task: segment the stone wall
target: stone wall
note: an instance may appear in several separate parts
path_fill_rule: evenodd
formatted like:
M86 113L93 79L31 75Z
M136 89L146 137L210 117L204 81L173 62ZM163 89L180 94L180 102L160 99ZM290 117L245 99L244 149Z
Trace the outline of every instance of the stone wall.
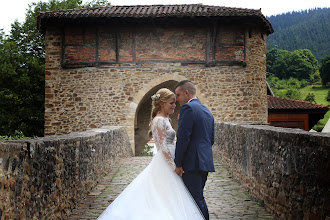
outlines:
M141 27L133 33L130 29L120 29L119 33L113 35L111 31L101 27L97 33L95 28L87 29L82 32L80 27L71 29L73 33L57 28L48 27L46 32L45 99L45 135L59 135L108 125L125 126L134 151L135 131L138 114L147 114L141 118L148 118L151 112L145 111L138 112L138 106L147 99L146 105L151 105L150 95L161 85L169 85L185 79L191 80L196 84L198 97L212 112L216 121L267 123L266 68L266 35L256 27L252 27L248 30L243 28L222 28L215 47L216 53L214 57L209 50L213 34L208 32L210 28L151 28ZM219 61L230 60L245 60L246 66L239 62L235 64L217 63L213 66L206 62L207 58L212 61L213 57ZM99 60L107 63L98 66L89 59L95 59L96 54ZM92 40L89 36L98 36L97 40ZM82 68L77 68L80 65L93 65ZM76 69L65 65L71 63ZM118 47L114 47L114 42L118 42ZM97 46L99 52L94 52ZM117 56L113 55L117 50Z
M329 190L330 182L330 135L323 133L311 133L297 129L282 128L263 125L235 124L234 123L216 123L216 138L214 148L215 155L220 158L225 165L230 169L233 177L255 197L264 204L266 208L272 212L276 217L283 219L326 219L330 218L330 194Z
M84 132L78 132L67 135L55 136L28 140L0 142L0 219L63 219L101 178L110 171L115 159L119 157L133 156L128 136L124 128L116 127L103 127L99 129L94 129ZM312 133L296 129L279 128L263 125L224 123L216 123L216 129L214 153L230 170L233 177L279 219L326 219L330 217L329 201L330 169L330 134Z
M125 157L133 155L127 134L125 129L118 127L103 127L100 129L93 129L85 132L75 133L65 135L41 138L31 140L11 141L0 141L0 219L63 219L78 203L83 198L87 195L88 191L96 185L98 181L106 174L111 171L111 167L116 159L120 157Z

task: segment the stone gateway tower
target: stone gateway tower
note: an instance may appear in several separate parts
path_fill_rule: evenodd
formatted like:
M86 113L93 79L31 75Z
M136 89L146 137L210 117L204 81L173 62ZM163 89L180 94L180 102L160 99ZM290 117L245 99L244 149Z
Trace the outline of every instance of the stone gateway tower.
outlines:
M137 155L149 139L147 134L151 108L151 97L159 88L166 87L172 90L177 82L187 79L196 83L198 97L211 111L217 121L267 123L266 64L266 37L274 31L271 24L262 14L260 10L221 7L197 4L190 5L114 6L46 12L40 13L38 17L38 28L45 36L46 43L45 94L45 135L56 135L85 130L106 125L126 127L134 151ZM179 106L172 116L172 123L176 129Z

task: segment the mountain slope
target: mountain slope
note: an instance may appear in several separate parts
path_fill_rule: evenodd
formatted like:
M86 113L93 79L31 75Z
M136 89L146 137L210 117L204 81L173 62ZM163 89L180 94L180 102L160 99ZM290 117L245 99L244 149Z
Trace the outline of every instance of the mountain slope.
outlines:
M298 12L287 13L274 16L268 17L269 20L272 24L275 32L268 37L267 42L267 49L269 50L276 47L279 49L285 50L292 51L300 49L309 49L320 63L323 58L330 54L330 8L319 8L317 9L309 10Z

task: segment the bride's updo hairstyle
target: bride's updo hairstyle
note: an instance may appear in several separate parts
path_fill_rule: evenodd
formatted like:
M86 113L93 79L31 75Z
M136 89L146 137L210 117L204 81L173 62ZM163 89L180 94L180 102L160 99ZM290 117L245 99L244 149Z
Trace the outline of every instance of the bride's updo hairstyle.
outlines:
M152 102L152 106L151 117L149 126L150 126L149 136L151 139L152 135L151 128L152 122L154 118L161 110L161 103L165 103L171 101L174 97L175 99L175 94L170 90L166 88L161 88L163 89L159 89L155 94L151 96Z

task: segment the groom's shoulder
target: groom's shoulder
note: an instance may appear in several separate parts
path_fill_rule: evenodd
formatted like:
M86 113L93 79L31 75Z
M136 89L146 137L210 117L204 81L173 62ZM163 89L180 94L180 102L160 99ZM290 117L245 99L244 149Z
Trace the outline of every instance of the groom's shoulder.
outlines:
M191 106L193 108L198 108L203 106L203 104L197 99L195 99L186 104L190 104L188 105Z
M183 107L187 108L194 109L198 106L196 102L191 101L182 106Z

